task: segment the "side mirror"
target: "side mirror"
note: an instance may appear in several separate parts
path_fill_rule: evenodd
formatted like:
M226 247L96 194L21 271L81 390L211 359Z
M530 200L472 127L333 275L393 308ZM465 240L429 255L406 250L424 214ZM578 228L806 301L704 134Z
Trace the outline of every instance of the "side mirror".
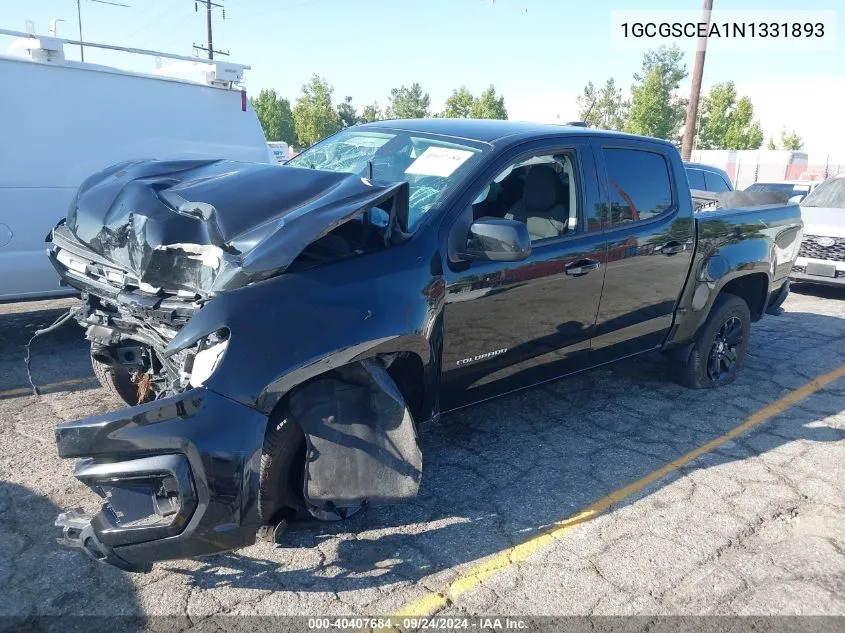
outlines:
M495 218L482 218L472 223L469 229L466 245L459 254L460 258L464 260L507 261L519 261L528 257L531 252L531 242L527 227L524 223L514 220Z

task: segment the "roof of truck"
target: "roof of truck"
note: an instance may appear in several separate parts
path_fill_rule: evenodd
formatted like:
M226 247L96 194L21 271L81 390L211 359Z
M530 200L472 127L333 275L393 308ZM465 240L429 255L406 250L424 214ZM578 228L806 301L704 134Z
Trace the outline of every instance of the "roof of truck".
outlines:
M561 124L551 124L489 119L439 118L425 118L421 119L408 119L386 120L363 124L358 127L370 129L392 129L433 134L439 134L488 143L493 143L506 138L513 140L537 136L566 135L586 135L641 138L627 133L585 127L581 125ZM659 139L648 139L659 143L672 144Z

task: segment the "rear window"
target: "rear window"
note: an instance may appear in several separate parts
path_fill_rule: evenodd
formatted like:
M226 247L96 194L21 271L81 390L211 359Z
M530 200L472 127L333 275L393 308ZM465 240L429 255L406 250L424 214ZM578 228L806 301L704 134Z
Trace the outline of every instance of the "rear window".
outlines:
M702 190L706 191L706 187L703 173L701 170L688 168L686 171L690 189Z
M606 167L608 188L611 202L611 221L614 226L625 223L649 219L661 215L672 207L672 196L668 166L663 155L654 152L626 149L604 149L603 153Z
M709 172L704 173L707 189L707 191L714 192L724 192L731 190L723 178L717 174Z

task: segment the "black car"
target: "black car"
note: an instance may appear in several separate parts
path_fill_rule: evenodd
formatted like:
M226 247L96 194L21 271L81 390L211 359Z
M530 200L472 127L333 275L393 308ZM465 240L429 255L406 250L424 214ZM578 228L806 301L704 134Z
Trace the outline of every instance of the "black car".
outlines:
M415 496L423 473L415 426L467 405L637 354L663 351L674 366L674 379L691 388L717 387L733 381L745 357L752 323L783 302L801 231L800 209L789 203L730 209L731 193L695 213L684 167L676 148L664 141L578 127L473 120L429 119L379 122L348 128L302 152L284 167L222 161L139 161L115 166L86 180L65 219L51 232L49 257L65 282L81 290L85 302L76 319L85 327L95 370L102 382L132 407L57 426L56 439L62 458L82 458L74 474L106 499L98 515L64 512L58 519L65 543L124 569L147 570L153 561L206 554L252 544L259 530L280 537L287 523L304 519L343 519L367 504L399 502Z
M720 193L734 190L729 176L723 169L700 163L686 162L684 164L690 189L695 190Z

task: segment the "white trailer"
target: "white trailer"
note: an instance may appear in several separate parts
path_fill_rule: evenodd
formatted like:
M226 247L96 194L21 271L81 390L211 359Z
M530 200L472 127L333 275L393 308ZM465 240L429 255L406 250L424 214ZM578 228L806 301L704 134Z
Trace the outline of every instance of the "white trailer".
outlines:
M64 45L80 42L0 29L0 35L16 37L6 55L0 55L0 79L4 88L0 105L0 229L0 301L67 295L45 254L44 238L57 221L66 215L76 190L86 177L110 165L132 159L224 158L233 160L268 163L270 158L262 129L241 85L246 66L136 49L85 42L86 47L111 49L180 62L178 72L202 70L201 82L165 76L166 68L146 74L64 59Z

